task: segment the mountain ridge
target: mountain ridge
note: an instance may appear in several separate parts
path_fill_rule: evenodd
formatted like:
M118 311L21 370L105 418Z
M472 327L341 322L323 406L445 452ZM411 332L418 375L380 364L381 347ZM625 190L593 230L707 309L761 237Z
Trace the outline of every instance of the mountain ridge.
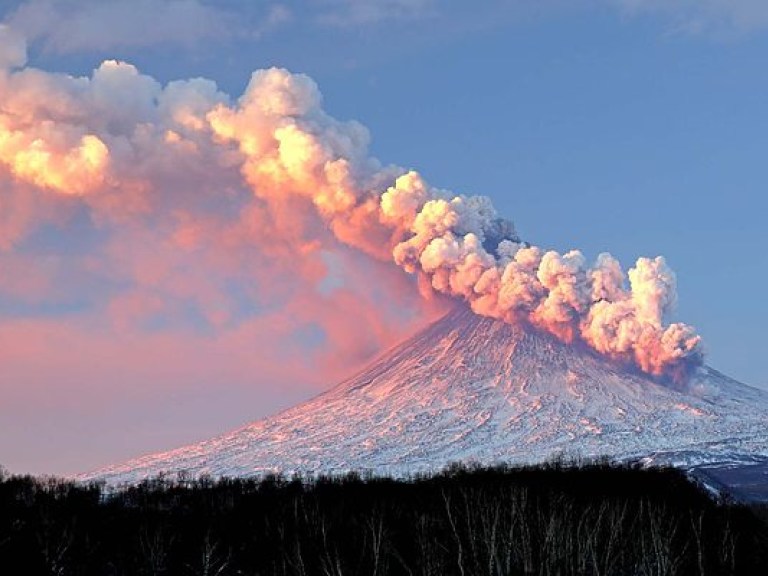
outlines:
M100 479L112 483L134 482L162 472L238 476L268 473L338 473L367 470L396 476L435 471L454 461L484 463L537 463L559 455L591 458L644 459L684 466L768 456L768 394L735 381L706 366L697 368L684 388L670 386L619 363L611 361L578 344L567 345L548 334L476 315L460 306L404 342L388 350L355 375L306 402L213 439L163 453L150 455L83 475L82 479Z

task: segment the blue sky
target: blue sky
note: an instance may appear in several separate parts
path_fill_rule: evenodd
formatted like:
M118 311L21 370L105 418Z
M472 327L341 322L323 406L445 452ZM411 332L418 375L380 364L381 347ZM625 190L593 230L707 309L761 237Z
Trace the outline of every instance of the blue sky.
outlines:
M696 326L705 339L709 364L742 381L768 389L768 362L764 354L768 308L762 296L768 279L765 185L768 167L763 158L768 136L766 57L768 53L768 8L753 0L672 1L632 0L442 2L426 0L319 0L300 2L104 1L52 1L4 2L4 20L28 36L30 66L86 76L105 59L126 60L162 82L199 76L213 79L227 94L240 95L254 69L279 65L311 76L322 90L325 109L337 118L358 120L372 132L371 152L382 161L420 170L436 187L490 196L502 214L511 218L524 238L556 250L581 249L590 259L607 250L629 266L638 256L663 254L677 274L680 297L675 318ZM70 471L201 438L278 409L317 391L297 384L284 393L249 391L233 385L229 401L215 400L216 415L203 425L196 423L215 395L201 382L166 392L138 393L121 417L137 439L110 451L106 444L93 447L90 457L11 454L10 467L35 471ZM70 427L66 437L73 444L94 429L73 424L72 419L101 418L86 410L83 414L47 417L38 429ZM34 434L7 415L4 434ZM0 303L0 315L24 315L19 303ZM62 244L76 244L78 234L76 226ZM156 408L140 409L150 399Z

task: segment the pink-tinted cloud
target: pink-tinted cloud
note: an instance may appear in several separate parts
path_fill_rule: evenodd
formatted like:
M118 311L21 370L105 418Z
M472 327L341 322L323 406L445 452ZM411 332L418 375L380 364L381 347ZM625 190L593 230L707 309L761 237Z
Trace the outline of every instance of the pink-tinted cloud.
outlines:
M640 259L629 273L629 288L608 255L591 267L577 250L562 254L522 245L510 223L498 216L488 197L457 195L431 187L419 174L381 165L367 154L369 134L359 123L335 120L322 109L320 91L310 78L276 69L257 71L236 104L203 79L162 86L130 65L107 60L88 78L75 78L27 69L7 71L0 88L9 95L9 105L0 117L0 163L15 182L55 197L77 196L88 209L95 227L108 230L108 240L86 255L93 278L129 287L108 310L116 311L123 326L128 301L152 311L152 324L173 325L188 312L212 330L239 321L238 303L228 288L232 283L251 287L238 291L257 307L284 305L320 290L334 272L327 267L328 255L343 254L345 245L421 277L433 292L466 300L476 312L512 322L524 320L569 341L578 337L601 352L635 363L648 373L661 374L699 356L699 339L690 327L665 322L675 299L675 277L662 259ZM372 286L359 278L336 295L363 303ZM607 293L604 271L615 285Z
M103 325L98 318L74 318L4 319L0 324L0 448L3 464L15 471L74 473L124 458L209 436L289 405L332 384L341 375L318 370L296 333L297 325L288 315L268 315L214 336L197 334L186 330L152 332L119 330Z

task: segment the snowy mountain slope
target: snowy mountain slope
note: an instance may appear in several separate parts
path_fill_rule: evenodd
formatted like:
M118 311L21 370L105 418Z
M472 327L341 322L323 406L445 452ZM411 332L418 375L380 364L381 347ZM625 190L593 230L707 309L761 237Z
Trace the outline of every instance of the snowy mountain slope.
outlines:
M632 458L650 456L655 460L685 465L768 456L768 393L741 384L709 368L700 368L683 391L660 385L648 377L619 366L579 346L567 346L550 336L476 315L459 308L383 355L354 377L310 401L217 438L164 453L151 455L84 475L83 479L101 478L111 483L132 482L161 472L222 475L251 475L270 471L319 473L364 470L396 475L440 469L451 461L507 462L522 463L543 461L561 453L567 456Z

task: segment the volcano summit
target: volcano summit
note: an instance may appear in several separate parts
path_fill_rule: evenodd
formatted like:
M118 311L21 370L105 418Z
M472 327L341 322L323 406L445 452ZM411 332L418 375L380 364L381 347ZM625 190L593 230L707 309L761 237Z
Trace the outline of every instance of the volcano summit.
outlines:
M748 460L768 456L768 393L735 381L706 366L697 367L685 385L667 385L635 369L614 362L577 343L568 345L549 334L477 315L461 306L378 358L364 370L329 391L305 403L212 440L113 466L84 476L114 483L133 482L162 472L240 476L269 472L338 473L354 470L396 475L435 471L452 462L507 463L537 463L556 456L625 459L650 458L654 461L684 466Z

